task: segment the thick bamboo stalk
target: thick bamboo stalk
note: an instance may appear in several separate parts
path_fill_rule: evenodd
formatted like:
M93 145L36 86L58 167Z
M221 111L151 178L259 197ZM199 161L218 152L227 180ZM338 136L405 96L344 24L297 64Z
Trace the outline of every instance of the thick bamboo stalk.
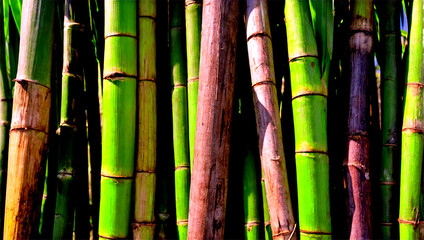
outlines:
M285 4L285 13L287 30L289 63L291 83L295 144L295 154L298 192L299 226L301 238L306 239L316 238L331 239L331 228L329 185L329 164L327 142L327 85L321 74L318 53L309 12L309 2L288 0Z
M47 144L50 110L50 91L51 71L53 11L55 5L53 1L44 0L24 1L22 17L20 51L18 72L15 86L10 137L8 173L5 210L4 239L23 239L34 238L38 232L38 226L43 189L45 170Z
M201 29L202 11L202 0L185 0L185 16L186 36L187 58L187 79L188 77L187 86L188 107L189 135L190 159L190 172L192 172L194 152L195 132L196 128L197 108L198 89L200 54Z
M187 239L188 216L190 191L190 168L189 145L189 134L187 100L187 74L186 67L184 33L184 2L172 1L170 8L170 51L171 65L172 97L173 140L175 172L175 192L176 214L178 237L180 239Z
M11 115L11 103L12 99L7 72L6 65L6 57L4 29L4 21L0 21L0 234L3 234L4 218L4 207L5 203L7 167L8 151L9 135ZM3 20L3 1L0 1L0 19Z
M373 5L371 0L356 0L351 4L352 18L350 27L349 52L349 58L350 60L347 75L350 81L350 90L348 124L348 148L347 163L348 169L347 178L348 200L348 211L350 226L350 239L370 239L372 235L371 230L371 188L369 164L369 152L370 140L369 136L370 114L370 102L368 84L370 78L373 77L373 23Z
M406 71L406 89L404 99L404 110L402 130L401 169L400 187L399 226L400 239L418 239L419 235L418 219L421 178L422 170L423 144L423 135L424 131L423 120L423 28L423 0L416 0L412 2L412 14L410 23L409 48Z
M123 1L115 0L105 0L105 46L103 112L102 158L101 175L101 190L99 221L99 237L104 239L117 238L127 238L129 233L131 201L131 193L134 168L136 124L136 113L137 43L137 30L136 26L137 14L136 0Z
M396 210L397 182L395 175L396 163L398 162L399 134L398 103L400 99L398 93L398 87L399 67L401 63L400 23L398 17L399 9L401 6L399 0L393 0L389 1L383 1L378 6L382 8L379 12L379 17L385 20L381 25L380 41L382 45L382 49L385 49L381 65L382 92L382 116L381 120L382 130L382 146L380 174L379 180L380 186L381 201L380 230L380 236L384 239L391 239L396 238Z
M239 14L239 1L225 0L211 1L204 1L202 16L202 30L200 68L199 77L199 93L194 155L193 163L194 163L191 181L190 201L188 235L188 239L223 239L225 220L226 201L228 181L228 168L230 133L234 89L236 54L236 48Z
M255 106L256 119L259 141L259 148L264 176L265 181L266 193L271 222L271 227L274 239L283 239L296 238L294 231L296 225L294 220L291 203L283 145L281 125L276 87L275 86L275 77L270 28L268 17L268 10L267 1L261 0L247 0L246 17L246 30L253 95Z
M133 235L135 239L153 239L155 228L154 206L155 200L156 178L156 156L157 122L156 99L156 37L155 33L156 27L156 0L150 0L148 1L140 1L138 10L139 44L138 87L137 85L138 99L138 108L137 137L138 141L135 183L135 208L133 230Z

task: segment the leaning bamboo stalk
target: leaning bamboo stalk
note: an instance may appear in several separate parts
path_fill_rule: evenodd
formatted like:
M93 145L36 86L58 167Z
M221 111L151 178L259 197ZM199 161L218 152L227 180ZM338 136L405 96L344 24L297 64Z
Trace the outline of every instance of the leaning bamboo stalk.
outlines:
M136 25L137 9L135 0L124 1L114 0L105 0L105 48L103 98L103 117L102 154L99 226L99 237L104 239L117 238L127 238L129 234L132 183L134 170L136 119L136 109L137 47L137 30Z
M224 233L226 201L228 181L228 169L230 130L232 114L232 106L234 89L237 36L239 15L239 1L225 0L213 1L209 0L204 2L202 16L202 29L200 67L199 78L199 93L194 155L193 163L194 163L191 181L188 239L222 239Z
M373 5L371 0L357 0L352 3L352 21L350 27L351 34L349 41L350 59L347 76L350 80L350 97L348 121L348 153L347 160L348 172L347 180L349 221L351 221L350 234L351 239L371 239L371 192L369 162L369 125L370 118L368 88L368 83L371 76L372 78L373 50Z
M418 219L419 211L420 190L422 169L423 145L423 135L424 131L423 120L423 33L423 0L415 0L412 4L412 11L409 40L409 51L406 70L406 89L404 99L404 110L402 130L401 168L400 189L399 222L399 227L400 239L418 239L419 235Z
M138 108L137 137L138 141L135 183L135 208L133 230L133 235L135 239L153 239L155 230L155 220L154 211L155 205L156 173L157 120L156 101L156 37L155 33L156 29L156 0L139 1L138 18L139 49L138 84L137 88L138 96Z
M187 81L185 52L184 31L183 25L184 23L184 6L182 2L175 1L171 1L170 12L171 17L170 20L170 47L171 69L172 93L172 108L173 130L173 141L175 172L175 192L176 214L178 239L187 239L188 216L190 187L190 169L188 119L187 112Z
M382 49L385 49L381 65L382 71L382 116L381 120L382 130L382 142L381 165L380 176L379 180L381 199L380 232L382 239L391 239L395 238L396 220L396 203L394 203L397 190L397 183L395 176L396 163L398 160L399 129L398 108L399 97L398 84L399 68L401 61L400 24L398 17L400 1L395 0L381 2L380 6L382 9L379 15L381 19L386 19L380 23L381 29L380 37L382 45Z
M271 228L273 233L273 237L277 239L286 239L297 236L293 233L296 224L294 220L291 203L283 145L281 125L276 87L272 48L270 27L268 17L268 9L267 2L263 0L247 0L246 17L246 33L252 82L253 96L255 105L256 119L259 141L259 148L262 166L265 182L267 200L271 222Z
M186 36L187 58L187 76L188 80L187 85L188 109L189 133L190 161L190 172L192 172L194 152L195 132L196 128L197 108L198 89L200 54L201 29L202 7L202 0L185 0L185 14Z
M331 238L331 224L329 190L329 165L327 141L327 121L326 117L327 105L327 85L321 74L317 48L310 18L308 1L291 1L286 1L285 10L288 44L289 66L290 70L295 140L295 154L298 192L299 224L300 233L302 238L320 238L327 239Z
M4 239L23 239L34 238L38 232L38 226L45 171L45 167L50 110L50 94L52 43L53 36L52 31L53 22L54 2L47 0L40 0L36 1L24 1L22 13L19 65L15 87L9 146L9 157L5 212Z

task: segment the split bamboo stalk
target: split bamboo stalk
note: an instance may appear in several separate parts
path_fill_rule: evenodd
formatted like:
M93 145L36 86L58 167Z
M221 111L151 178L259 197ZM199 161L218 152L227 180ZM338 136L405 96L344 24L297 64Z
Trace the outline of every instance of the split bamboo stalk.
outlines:
M350 81L350 88L348 124L348 148L347 163L348 169L347 178L348 200L348 220L351 224L349 233L351 239L370 239L372 235L371 228L371 187L369 167L369 152L370 140L369 136L370 114L370 103L368 83L373 75L373 6L372 0L356 0L351 3L352 20L350 26L349 51L349 65L347 75Z
M321 74L319 58L311 20L308 1L296 1L290 0L285 2L285 12L291 85L295 142L295 154L298 192L299 226L301 238L306 239L318 238L325 239L330 239L332 235L330 209L329 186L329 163L327 141L327 85Z
M83 87L83 71L80 57L80 47L83 29L81 22L81 16L82 10L80 2L69 0L65 0L65 12L63 34L64 37L62 82L61 105L59 148L58 170L57 177L57 192L55 216L53 230L53 239L70 239L73 235L75 202L75 188L76 182L75 167L76 161L80 160L76 154L82 150L78 148L77 129L76 123L79 107L82 95Z
M400 32L399 9L401 5L399 0L392 0L390 1L382 1L380 7L382 8L379 14L380 19L386 20L380 22L380 36L382 47L386 51L382 51L383 55L381 66L382 92L382 116L381 120L382 130L382 142L381 165L379 182L380 184L381 203L380 228L380 236L384 239L394 239L396 231L396 205L395 201L397 198L397 183L395 176L396 163L398 162L399 127L398 107L400 98L398 93L399 75L399 67L401 64L401 53Z
M202 15L202 29L200 67L199 78L199 93L194 155L193 163L194 163L191 181L190 201L188 235L188 239L223 239L225 220L226 203L228 180L228 167L231 119L234 88L237 38L239 15L239 1L227 0L220 0L216 1L206 0L204 4Z
M156 92L156 0L139 1L138 18L139 50L138 55L139 59L138 72L138 84L137 89L138 95L137 146L137 153L135 183L135 208L133 230L133 235L135 239L153 239L155 230L155 216L154 218L156 179L156 157L157 135L157 117Z
M122 1L116 0L105 0L105 52L103 94L103 119L101 185L100 211L99 218L99 237L104 239L117 238L127 238L129 234L132 184L134 169L136 122L136 107L137 50L137 5L135 0Z
M5 197L6 191L7 164L8 154L9 132L10 128L11 112L11 103L12 99L11 92L8 75L7 76L6 61L5 36L4 32L3 9L3 0L0 3L0 19L3 21L0 21L0 234L3 234L4 216Z
M268 8L266 0L247 0L246 17L246 33L253 93L259 142L259 148L262 166L265 182L267 200L271 222L271 227L274 239L283 239L296 238L294 232L296 224L294 220L291 203L283 145L281 125L276 87L270 28L268 16Z
M38 226L44 182L51 99L50 90L52 58L53 17L55 2L47 0L39 0L37 1L24 1L22 11L21 34L18 70L15 87L9 146L9 157L5 212L4 239L23 239L34 238L38 232Z
M423 0L416 0L412 2L412 12L410 24L410 32L408 41L409 45L409 51L406 70L406 83L404 101L404 110L402 130L401 167L400 189L399 222L399 234L400 239L419 239L419 230L418 223L420 191L422 169L423 145L423 135L424 131L423 120L423 33Z
M185 0L185 14L186 36L187 58L187 79L188 77L187 86L188 107L189 135L190 159L190 172L192 172L194 152L195 133L196 127L197 110L198 88L200 56L201 27L202 13L202 0Z
M173 142L175 171L175 192L176 214L178 239L187 239L188 215L190 191L190 169L188 119L187 111L187 74L186 67L184 33L184 4L180 1L171 1L170 8L170 47L171 69L172 93Z

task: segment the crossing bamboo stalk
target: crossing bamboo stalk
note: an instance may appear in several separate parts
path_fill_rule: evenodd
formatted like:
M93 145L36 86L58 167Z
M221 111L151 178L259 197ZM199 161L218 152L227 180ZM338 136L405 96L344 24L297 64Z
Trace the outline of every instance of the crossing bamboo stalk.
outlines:
M199 82L199 91L193 165L193 170L191 182L188 235L188 239L222 239L224 234L226 202L228 181L228 167L231 119L234 88L237 38L239 15L239 1L225 0L211 1L204 1L202 16L202 31Z
M133 230L133 235L135 239L153 239L155 228L155 220L154 211L155 205L156 173L157 120L156 101L156 37L155 33L156 29L156 0L150 0L148 1L140 1L138 10L139 46L138 58L139 57L137 89L138 104L137 137L137 149L135 185L136 189L135 194L135 208Z
M23 2L20 47L18 70L15 87L9 145L9 158L5 208L4 239L23 239L34 238L38 232L38 227L43 189L45 170L51 99L50 90L52 59L53 22L54 2L46 0L28 1Z
M417 0L412 2L412 12L410 24L410 32L408 41L409 47L409 51L406 69L406 82L404 100L403 120L402 131L401 166L400 189L399 214L399 239L419 239L418 217L419 213L419 203L422 168L423 146L423 83L423 0Z
M270 26L268 17L268 10L267 1L261 0L247 0L246 17L246 34L248 48L251 78L255 108L258 138L259 138L259 147L267 197L272 232L275 239L288 239L296 236L294 233L295 223L292 210L283 145L281 125L275 78Z
M136 126L137 62L137 5L135 0L124 1L114 0L105 0L105 53L104 57L103 106L102 154L99 225L99 239L129 238L132 183L133 179L136 139Z

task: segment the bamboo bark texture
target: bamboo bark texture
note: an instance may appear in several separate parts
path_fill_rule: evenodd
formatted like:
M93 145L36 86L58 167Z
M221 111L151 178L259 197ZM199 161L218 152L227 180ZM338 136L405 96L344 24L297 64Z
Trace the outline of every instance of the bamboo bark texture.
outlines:
M348 214L350 225L350 239L369 239L372 237L371 228L371 187L369 167L369 154L370 140L369 136L370 114L370 100L368 94L371 92L368 85L373 74L373 6L372 0L354 0L351 6L352 18L350 26L349 51L349 59L348 76L350 83L350 98L348 120L348 148L347 163L348 171L347 176L348 206Z
M135 0L122 1L116 0L105 0L105 45L103 95L103 119L101 185L100 211L99 218L99 237L103 239L125 238L129 236L131 197L134 168L136 124L137 64L137 5Z
M180 1L171 1L171 6L170 11L171 15L170 36L171 77L172 83L172 102L173 136L174 161L175 165L175 199L176 207L177 229L179 239L187 239L188 215L190 191L190 168L189 145L189 136L187 94L187 77L185 53L184 30L184 4Z
M405 89L402 134L401 167L400 189L399 222L399 234L400 239L419 239L419 228L418 223L422 168L423 147L423 133L424 129L423 124L423 64L423 0L416 0L412 2L412 15L410 24L409 47L409 51L406 69L406 84Z
M154 211L155 207L156 175L156 157L157 135L157 114L156 91L156 0L144 0L139 2L138 15L139 40L138 55L139 59L138 63L137 100L137 151L135 181L135 208L133 230L133 235L135 239L154 239L155 223Z
M286 165L283 146L281 123L279 115L279 109L275 79L270 26L268 17L268 8L266 0L247 0L246 17L246 33L253 93L253 99L255 106L256 119L262 168L265 182L267 200L271 222L271 227L274 239L296 239L295 228L296 224L294 220L288 183Z
M25 1L23 5L22 16L19 64L14 93L14 97L10 135L8 173L5 210L4 239L25 239L34 238L38 232L38 226L44 181L51 100L50 90L52 58L53 17L55 2L47 0L40 0L36 1Z
M312 239L316 238L331 239L331 226L329 188L329 163L327 141L327 82L322 78L316 41L314 36L309 7L309 1L305 0L300 1L288 0L285 4L285 13L287 32L289 63L291 83L295 144L295 153L298 193L299 223L300 235L302 239Z
M236 56L236 49L239 15L239 1L227 0L206 0L204 4L202 15L202 31L199 82L199 91L197 119L195 141L193 174L191 180L188 239L224 239L225 214L228 180L228 168L230 135L234 89Z
M185 0L185 12L186 36L187 58L187 86L188 106L189 136L190 158L190 172L192 172L194 152L195 133L196 127L197 107L199 76L200 52L201 31L202 11L202 0Z

